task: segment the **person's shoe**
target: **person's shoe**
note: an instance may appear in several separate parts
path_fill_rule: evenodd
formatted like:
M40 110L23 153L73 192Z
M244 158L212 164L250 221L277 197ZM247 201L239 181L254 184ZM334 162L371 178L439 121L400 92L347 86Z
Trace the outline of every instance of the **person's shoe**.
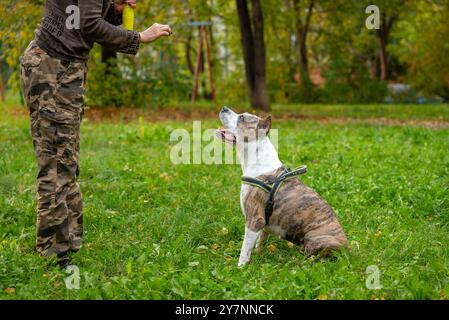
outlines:
M58 257L57 262L58 266L63 269L67 268L70 264L71 266L71 258L67 255L65 255L61 257Z

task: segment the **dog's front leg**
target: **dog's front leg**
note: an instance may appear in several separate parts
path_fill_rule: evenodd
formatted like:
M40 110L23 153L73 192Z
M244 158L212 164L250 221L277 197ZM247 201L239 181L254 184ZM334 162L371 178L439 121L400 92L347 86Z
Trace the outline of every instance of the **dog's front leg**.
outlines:
M260 252L262 249L267 240L269 233L267 231L263 230L262 230L260 235L256 242L255 252Z
M246 264L250 261L251 253L255 245L257 240L261 234L263 230L255 231L251 230L248 226L245 226L245 234L244 239L241 250L240 255L238 266L240 267Z

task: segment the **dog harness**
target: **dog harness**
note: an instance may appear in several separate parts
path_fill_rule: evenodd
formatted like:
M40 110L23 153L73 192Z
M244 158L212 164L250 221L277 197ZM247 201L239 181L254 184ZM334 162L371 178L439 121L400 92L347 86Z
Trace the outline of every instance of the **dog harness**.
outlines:
M241 179L242 183L253 186L259 188L269 194L269 196L265 208L265 220L267 225L273 212L274 204L274 198L277 192L284 181L298 176L307 173L307 166L302 166L293 170L286 168L278 175L272 183L268 183L256 178L247 177L243 176Z

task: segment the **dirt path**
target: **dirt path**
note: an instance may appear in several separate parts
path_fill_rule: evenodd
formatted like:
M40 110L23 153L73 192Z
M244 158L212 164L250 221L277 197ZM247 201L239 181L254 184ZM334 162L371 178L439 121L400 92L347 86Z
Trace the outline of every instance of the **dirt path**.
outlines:
M114 123L123 122L128 123L137 121L141 118L148 122L182 121L203 120L216 120L218 115L216 110L201 109L191 110L185 110L177 108L171 108L160 110L147 110L128 108L87 108L85 112L85 119L91 122L110 122ZM408 120L387 118L383 117L377 118L362 118L340 117L314 116L306 116L296 113L287 112L283 113L278 112L274 114L274 120L286 120L309 121L317 122L325 124L364 124L384 126L408 126L423 127L431 129L440 129L449 128L449 121L441 120L430 120L416 119ZM19 117L23 117L27 116L27 109L18 107L7 110L12 116Z

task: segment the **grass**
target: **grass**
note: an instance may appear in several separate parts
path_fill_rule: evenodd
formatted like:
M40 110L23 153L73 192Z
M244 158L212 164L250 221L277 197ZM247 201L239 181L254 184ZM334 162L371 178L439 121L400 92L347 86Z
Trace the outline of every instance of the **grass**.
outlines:
M36 168L26 117L12 116L7 112L9 107L3 106L0 110L0 299L376 299L442 299L449 290L449 130L402 126L379 126L364 124L338 124L285 120L273 124L279 131L280 158L289 166L309 165L309 173L301 178L320 193L334 207L350 241L351 249L332 261L303 257L297 247L289 248L286 243L272 236L263 252L253 255L252 263L243 269L237 268L240 245L243 237L244 223L239 204L239 179L242 171L238 165L173 165L170 160L169 134L175 128L193 129L191 122L141 123L101 123L85 121L82 128L82 169L81 180L85 209L85 246L72 260L81 271L80 290L67 290L64 281L67 274L48 264L33 252L36 198L35 189ZM420 114L421 106L409 106L413 111L409 118L430 119L447 118L449 107L437 106ZM368 276L366 268L375 264L380 270L381 290L369 290L365 284ZM216 128L218 121L205 121L202 128ZM351 105L344 112L358 114ZM361 114L378 116L365 109ZM395 106L381 106L386 111ZM404 118L402 111L392 111Z
M343 118L368 119L371 118L385 118L395 120L428 120L449 121L449 109L447 104L425 104L421 105L413 104L401 104L397 105L391 104L382 104L360 105L356 104L350 105L344 105L338 104L336 105L274 105L273 110L274 114L281 114L288 112L299 114L305 117L320 117Z

